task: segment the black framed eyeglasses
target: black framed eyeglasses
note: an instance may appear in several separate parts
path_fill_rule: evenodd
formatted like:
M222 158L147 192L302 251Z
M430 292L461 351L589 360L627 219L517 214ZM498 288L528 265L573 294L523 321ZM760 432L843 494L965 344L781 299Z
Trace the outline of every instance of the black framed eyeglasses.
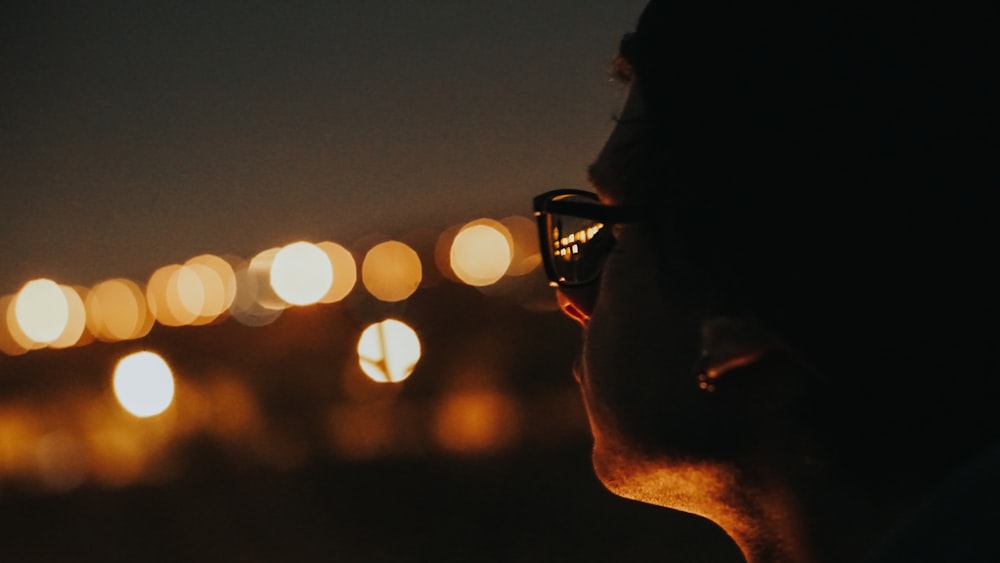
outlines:
M540 248L544 267L551 287L568 288L584 286L599 279L606 257L615 243L610 228L612 224L634 222L637 218L633 207L604 205L594 193L576 189L558 189L536 196L533 201L534 211L538 224Z

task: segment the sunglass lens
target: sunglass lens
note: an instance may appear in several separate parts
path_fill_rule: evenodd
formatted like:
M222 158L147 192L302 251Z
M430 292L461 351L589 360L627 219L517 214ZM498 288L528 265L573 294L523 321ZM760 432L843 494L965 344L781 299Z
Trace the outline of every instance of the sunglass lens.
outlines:
M551 214L549 218L549 227L551 255L553 270L563 283L580 284L595 280L599 276L605 258L613 243L613 239L602 223L593 220L565 215Z

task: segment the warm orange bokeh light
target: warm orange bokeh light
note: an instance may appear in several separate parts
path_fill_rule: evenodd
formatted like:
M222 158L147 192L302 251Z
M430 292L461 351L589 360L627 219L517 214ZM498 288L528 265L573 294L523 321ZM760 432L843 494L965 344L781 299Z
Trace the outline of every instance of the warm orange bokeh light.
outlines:
M386 241L375 246L368 251L362 263L362 281L367 290L377 299L387 302L396 302L406 299L416 291L422 278L422 268L419 256L410 246L398 241Z
M161 324L167 326L180 326L180 321L173 316L168 306L166 297L167 285L174 270L180 268L180 265L173 264L157 268L147 281L145 294L148 307L155 320Z
M519 416L514 402L507 396L496 390L478 390L453 393L444 399L436 412L433 428L435 437L440 445L445 449L457 452L476 453L501 449L511 444L517 436L519 429Z
M218 281L217 287L211 275L205 283L206 287L212 286L208 291L209 295L205 301L209 304L203 312L204 316L216 317L222 315L231 305L236 295L236 282L234 269L231 263L222 257L212 254L202 254L188 260L184 265L191 266L202 266L211 270Z
M203 254L187 260L183 265L171 264L157 269L150 278L146 287L146 296L150 310L158 323L167 326L203 325L213 321L225 313L232 304L237 292L236 278L232 268L224 259L210 254Z
M450 250L450 261L452 270L461 281L473 286L486 286L494 283L502 277L510 265L512 253L510 235L501 223L486 219L482 219L465 224L455 237Z
M332 286L334 275L332 264L327 254L315 244L300 241L283 246L275 255L270 270L269 281L276 294L287 303L299 306L315 304L323 298Z
M378 323L372 324L363 331L358 343L357 349L361 370L375 382L401 382L410 376L421 356L421 344L416 332L406 324L394 319L388 319Z
M506 228L511 237L512 245L512 251L511 263L506 273L509 276L520 276L528 274L541 265L541 258L538 240L538 229L535 221L525 216L516 215L504 218L500 221Z
M68 305L68 318L65 328L58 338L48 345L52 348L64 348L76 345L85 339L84 334L89 332L86 328L87 317L85 304L79 289L67 286L60 285Z
M138 338L146 335L152 327L152 318L142 291L136 283L123 277L104 281L92 287L87 296L85 303L87 314L87 328L97 338L104 341L118 341Z
M345 298L353 289L357 281L357 264L351 252L340 244L324 240L316 245L326 254L332 265L333 277L332 283L326 294L319 300L326 304L337 302Z
M205 306L205 290L198 272L195 268L185 265L173 271L167 285L167 303L174 315L186 325L195 324Z
M24 354L30 350L45 346L34 342L21 331L14 314L14 307L15 295L0 296L0 351L12 356Z
M252 285L253 290L252 295L254 302L258 305L267 309L284 310L289 304L278 295L271 284L270 278L273 263L281 247L273 247L258 253L251 260L247 268L247 277L253 280Z
M236 291L234 272L229 263L220 257L210 254L204 254L191 258L182 265L196 276L195 280L185 273L177 272L178 290L182 290L181 279L185 279L187 287L183 289L189 296L190 303L184 306L193 308L188 312L195 312L193 307L200 303L195 319L189 322L193 325L201 325L210 323L224 314L232 304Z

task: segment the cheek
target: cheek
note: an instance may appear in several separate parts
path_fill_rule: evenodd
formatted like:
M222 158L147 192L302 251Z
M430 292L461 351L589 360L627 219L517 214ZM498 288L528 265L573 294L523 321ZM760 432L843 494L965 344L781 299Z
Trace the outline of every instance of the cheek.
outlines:
M669 287L662 287L656 272L649 264L649 254L639 243L610 258L601 283L601 290L585 334L583 352L583 392L596 438L614 436L613 441L653 439L667 429L681 427L690 423L691 407L698 392L693 367L698 355L698 326L693 311L677 300L668 298Z

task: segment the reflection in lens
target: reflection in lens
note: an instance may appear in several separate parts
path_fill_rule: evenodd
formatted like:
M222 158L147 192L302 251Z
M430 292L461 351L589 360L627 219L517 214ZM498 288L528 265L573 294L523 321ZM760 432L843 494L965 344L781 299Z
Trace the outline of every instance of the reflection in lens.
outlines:
M550 218L550 227L553 237L551 241L555 267L558 275L570 282L584 282L596 278L611 245L610 235L603 231L604 224L593 220L554 214Z

